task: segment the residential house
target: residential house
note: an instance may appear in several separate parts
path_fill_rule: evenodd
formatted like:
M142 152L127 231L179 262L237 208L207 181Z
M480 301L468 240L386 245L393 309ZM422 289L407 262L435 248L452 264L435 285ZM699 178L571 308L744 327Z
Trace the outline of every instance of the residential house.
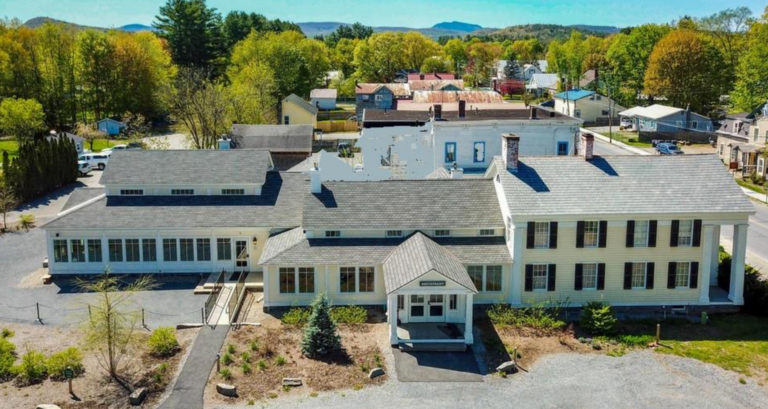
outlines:
M526 61L520 61L516 61L520 67L520 77L526 81L528 81L536 74L547 73L548 64L546 60ZM506 79L505 71L508 61L506 60L499 60L496 64L496 78L501 79Z
M703 115L684 109L657 104L646 107L636 107L618 114L632 122L632 128L638 130L640 140L646 142L654 140L678 140L702 143L707 143L715 138L713 123L711 119Z
M584 73L579 81L579 89L587 89L594 90L599 89L602 82L599 76L599 71L595 69L590 69Z
M413 80L408 82L409 87L412 92L419 91L460 91L464 90L464 84L463 80Z
M764 104L752 113L730 114L720 121L716 132L717 136L717 153L721 160L735 170L741 170L744 175L755 173L764 177L768 174L768 162L764 156L768 139L768 107Z
M85 152L86 148L86 143L85 139L77 135L71 133L65 132L59 132L61 133L49 135L45 138L50 141L52 140L56 140L60 138L66 138L73 142L77 151L78 156L79 155Z
M317 118L318 108L294 94L292 94L282 100L281 105L281 120L280 124L285 125L310 125L317 128Z
M460 101L465 101L466 104L499 104L504 102L502 95L495 91L484 91L470 90L450 91L445 90L441 91L413 91L412 104L458 103Z
M315 89L310 92L310 104L321 110L332 110L336 108L337 94L337 89Z
M555 111L582 119L588 125L607 125L610 118L617 118L617 113L626 109L616 104L613 100L594 91L578 90L569 90L554 95Z
M527 90L538 96L541 96L545 93L553 94L557 92L559 88L559 83L560 81L557 74L549 74L541 73L539 74L533 74L529 82L526 86Z
M532 78L533 75L542 73L542 71L538 65L534 64L524 64L521 68L521 75L523 80L528 81Z
M314 129L312 125L259 125L233 124L228 138L219 140L219 149L250 149L269 150L275 170L287 170L306 160L312 153L314 134Z
M110 136L118 135L127 127L126 123L109 118L107 118L97 121L98 130Z
M397 83L382 84L374 83L358 83L356 86L356 113L358 122L361 122L362 115L364 110L371 108L386 110L397 109L397 105L398 101L411 99L412 96L409 84Z
M407 78L409 83L413 81L436 80L456 80L455 75L450 73L408 73Z
M450 323L456 332L439 342L472 345L474 307L505 301L518 308L552 300L578 307L588 301L603 301L618 307L659 311L679 305L691 310L732 309L742 304L748 219L755 209L713 155L595 157L591 135L582 136L582 155L563 158L518 155L530 139L508 134L497 136L504 149L481 178L377 181L373 182L323 182L316 166L305 174L273 171L268 151L231 150L115 152L102 179L106 189L94 192L84 189L73 194L61 215L44 226L52 275L97 274L109 267L113 273L210 273L239 271L262 279L264 309L308 305L318 293L326 293L334 305L365 305L387 310L390 344L436 342L419 336L418 327ZM734 226L730 282L726 289L716 288L720 230L723 225ZM673 190L657 188L659 179L676 186Z

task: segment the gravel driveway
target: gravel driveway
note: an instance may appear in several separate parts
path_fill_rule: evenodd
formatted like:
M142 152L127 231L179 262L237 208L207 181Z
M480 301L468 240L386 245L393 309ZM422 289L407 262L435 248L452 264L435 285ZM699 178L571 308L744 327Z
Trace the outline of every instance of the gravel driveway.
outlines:
M414 407L455 409L478 408L603 408L607 409L626 408L690 408L694 409L725 408L768 408L768 390L748 380L746 385L739 384L739 375L699 361L658 354L650 351L643 351L616 358L603 355L581 354L563 354L544 357L531 368L529 373L520 373L503 380L491 374L482 384L454 383L400 383L392 379L380 387L372 387L357 391L347 390L340 393L322 393L317 397L289 398L267 401L265 407L276 408L304 408L333 407L337 409L378 408L409 408Z

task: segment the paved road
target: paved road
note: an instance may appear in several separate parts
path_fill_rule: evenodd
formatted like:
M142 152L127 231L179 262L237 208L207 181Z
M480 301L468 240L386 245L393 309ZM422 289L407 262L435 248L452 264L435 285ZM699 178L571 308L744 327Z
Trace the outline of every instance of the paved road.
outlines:
M102 172L98 170L94 170L89 175L78 178L77 182L49 194L43 197L24 204L8 214L7 219L9 226L13 226L17 222L20 214L31 214L35 216L36 222L39 225L56 217L66 203L70 195L75 189L83 187L103 187L100 183Z
M747 257L746 258L747 263L759 269L768 275L768 206L753 201L757 212L754 216L750 217L749 221ZM633 153L620 147L596 140L595 150L595 154L602 155L631 155ZM732 246L733 229L732 226L723 226L721 229L721 236L720 240L721 244L729 253Z

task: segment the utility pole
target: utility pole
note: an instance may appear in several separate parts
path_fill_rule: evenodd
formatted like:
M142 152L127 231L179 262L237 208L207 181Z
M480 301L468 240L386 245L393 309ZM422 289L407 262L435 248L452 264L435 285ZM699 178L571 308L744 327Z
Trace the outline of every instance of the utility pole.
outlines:
M612 122L613 108L613 104L611 96L611 87L609 83L607 87L609 102L608 100L609 114L609 143L613 144L612 143ZM599 84L598 82L598 86L599 88Z

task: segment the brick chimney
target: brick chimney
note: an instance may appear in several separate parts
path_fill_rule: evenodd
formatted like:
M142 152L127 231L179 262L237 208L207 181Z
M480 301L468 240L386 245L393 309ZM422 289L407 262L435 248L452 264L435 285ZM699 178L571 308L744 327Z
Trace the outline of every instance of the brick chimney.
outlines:
M459 119L460 118L465 118L466 114L466 101L464 100L459 100L458 105L459 112L458 110Z
M442 105L440 104L435 104L434 107L434 117L436 121L442 120Z
M419 77L420 79L421 80L425 80L425 75L424 73L420 73Z
M502 134L502 148L503 160L508 171L517 172L518 169L519 157L520 137L513 134Z
M587 133L581 133L581 150L585 160L589 161L593 159L594 143L594 135Z

